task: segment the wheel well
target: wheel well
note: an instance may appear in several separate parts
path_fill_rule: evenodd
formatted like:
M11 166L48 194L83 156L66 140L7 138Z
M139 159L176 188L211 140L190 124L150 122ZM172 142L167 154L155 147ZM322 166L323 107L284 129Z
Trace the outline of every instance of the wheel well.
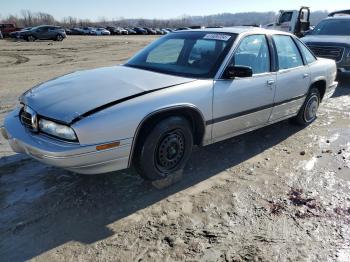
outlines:
M318 80L320 81L317 81L311 85L310 89L313 88L317 88L319 91L321 97L321 101L322 101L325 94L326 88L326 81L322 80Z
M193 141L195 145L201 145L202 143L205 131L205 123L202 114L198 110L191 107L183 107L179 108L173 108L162 110L151 115L142 121L136 132L133 145L133 150L132 154L131 161L134 155L138 150L143 141L151 131L153 126L162 120L172 116L181 116L187 119L191 125L193 136Z

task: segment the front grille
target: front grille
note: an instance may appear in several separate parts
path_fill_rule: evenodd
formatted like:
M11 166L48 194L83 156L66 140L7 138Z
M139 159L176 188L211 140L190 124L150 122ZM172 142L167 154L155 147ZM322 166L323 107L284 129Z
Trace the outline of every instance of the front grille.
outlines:
M33 130L32 119L32 115L30 113L26 112L23 109L20 114L20 118L23 125L27 128Z
M25 127L34 132L37 132L38 130L38 120L36 112L29 107L28 106L24 106L20 113L20 118L21 122Z
M344 52L345 47L326 46L318 46L310 45L309 47L314 53L317 57L319 57L331 59L335 60L336 62L340 62L342 59Z

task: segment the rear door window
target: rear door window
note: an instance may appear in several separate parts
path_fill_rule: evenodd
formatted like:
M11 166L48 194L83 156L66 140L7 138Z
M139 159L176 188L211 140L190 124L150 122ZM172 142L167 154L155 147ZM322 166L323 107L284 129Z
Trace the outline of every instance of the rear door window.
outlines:
M297 40L297 42L298 46L302 53L305 59L307 64L314 63L312 62L316 61L316 59L314 55L312 53L301 41Z
M296 67L303 66L303 61L299 51L296 45L291 37L287 35L273 35L272 37L275 43L278 59L279 70L294 68Z

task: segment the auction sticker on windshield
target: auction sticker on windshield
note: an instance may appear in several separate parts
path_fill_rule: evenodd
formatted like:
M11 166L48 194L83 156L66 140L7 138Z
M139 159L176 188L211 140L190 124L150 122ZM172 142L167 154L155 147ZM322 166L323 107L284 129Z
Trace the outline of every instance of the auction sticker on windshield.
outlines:
M224 41L228 41L231 37L230 35L220 34L206 34L203 38L203 39L218 40Z

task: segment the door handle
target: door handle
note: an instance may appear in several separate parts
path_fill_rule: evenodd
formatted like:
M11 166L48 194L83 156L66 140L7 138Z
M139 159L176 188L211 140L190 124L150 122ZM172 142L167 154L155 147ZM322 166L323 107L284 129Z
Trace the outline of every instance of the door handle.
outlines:
M275 80L268 80L267 83L268 86L273 86L275 84Z
M309 74L305 74L304 73L303 78L308 78L309 76Z
M274 85L275 85L275 80L271 79L267 81L267 86L270 87L271 91L272 90Z

